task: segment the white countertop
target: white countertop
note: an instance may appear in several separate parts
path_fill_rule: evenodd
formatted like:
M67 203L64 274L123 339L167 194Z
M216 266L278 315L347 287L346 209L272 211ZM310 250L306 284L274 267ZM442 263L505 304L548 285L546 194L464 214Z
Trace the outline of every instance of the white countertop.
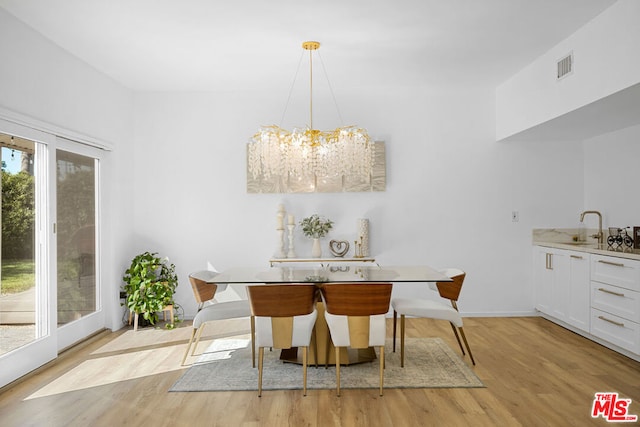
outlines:
M606 242L600 248L595 240L592 242L573 242L573 237L577 231L573 229L533 229L533 245L562 249L595 254L629 259L640 260L640 249L627 248L624 244L620 249L612 249L608 248Z

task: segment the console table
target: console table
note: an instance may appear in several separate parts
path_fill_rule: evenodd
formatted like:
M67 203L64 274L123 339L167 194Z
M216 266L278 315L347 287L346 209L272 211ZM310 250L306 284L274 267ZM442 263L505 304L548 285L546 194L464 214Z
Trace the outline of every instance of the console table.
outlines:
M327 266L333 263L372 263L378 265L375 260L375 258L366 257L356 258L328 257L324 258L273 258L269 260L270 266L272 268L275 264L294 263L314 263L319 264L322 266Z

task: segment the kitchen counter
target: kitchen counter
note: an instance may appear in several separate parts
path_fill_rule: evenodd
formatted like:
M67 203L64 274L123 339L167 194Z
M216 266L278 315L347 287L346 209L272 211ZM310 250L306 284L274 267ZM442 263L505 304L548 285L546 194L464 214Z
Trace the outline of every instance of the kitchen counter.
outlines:
M577 242L573 241L573 237L578 235L578 229L534 229L532 243L535 245L595 254L636 260L640 260L640 249L627 248L624 244L621 248L615 249L609 248L606 243L606 234L605 237L605 244L599 247L595 239L588 237L589 240L584 242ZM587 236L594 234L598 230L587 230Z

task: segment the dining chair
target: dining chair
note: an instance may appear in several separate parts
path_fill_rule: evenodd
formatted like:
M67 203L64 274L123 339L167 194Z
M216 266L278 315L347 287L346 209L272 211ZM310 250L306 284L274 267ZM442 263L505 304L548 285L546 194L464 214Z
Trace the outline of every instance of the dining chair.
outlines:
M281 349L289 349L295 347L302 348L303 382L303 395L306 395L308 349L310 344L317 315L315 306L316 298L316 288L314 284L282 284L278 285L253 285L247 287L252 314L255 319L255 342L258 349L258 396L262 395L262 384L264 352L265 347Z
M429 284L430 288L438 292L441 298L448 299L451 305L438 301L421 299L405 298L394 298L391 303L393 310L393 350L395 353L396 345L396 333L397 315L400 314L401 356L401 367L404 367L405 343L405 316L436 319L449 321L463 355L466 355L460 337L460 335L468 352L473 365L476 365L463 329L463 321L458 309L457 304L464 280L466 276L465 272L459 269L449 268L440 272L452 279L452 282L437 282Z
M392 283L326 283L321 288L322 299L325 306L325 317L335 349L336 383L337 396L340 396L340 347L349 347L359 349L373 347L379 347L379 395L383 396L384 370L384 348L386 336L386 327L385 316L389 309L392 287Z
M251 322L251 335L252 367L255 367L255 330L254 321L248 300L241 300L222 302L215 302L214 298L218 289L227 285L218 285L212 281L218 273L211 271L201 271L189 274L189 280L191 284L195 299L198 304L198 311L193 321L193 327L191 337L182 360L182 366L184 364L195 337L195 343L193 346L191 355L193 356L198 345L203 330L206 323L213 321L249 317Z

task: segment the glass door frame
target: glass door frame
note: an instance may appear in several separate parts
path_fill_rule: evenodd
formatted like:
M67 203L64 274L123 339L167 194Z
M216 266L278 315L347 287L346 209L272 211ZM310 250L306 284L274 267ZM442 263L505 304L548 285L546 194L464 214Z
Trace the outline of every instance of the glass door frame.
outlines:
M35 199L36 204L35 227L36 291L35 311L36 333L36 338L27 344L0 356L0 386L3 386L56 358L58 353L56 325L57 312L54 300L52 305L52 296L56 294L52 271L52 264L50 260L51 248L54 241L53 228L50 215L51 190L49 148L55 144L55 136L5 120L0 118L0 132L35 141L35 156L34 172L36 183Z
M69 347L75 343L103 329L105 324L104 291L101 281L101 241L100 237L101 223L101 187L100 170L102 159L102 150L59 137L57 137L55 145L50 152L50 178L52 184L50 188L52 192L51 215L53 222L57 222L57 199L56 195L57 169L57 152L60 150L93 158L95 166L95 219L96 229L95 250L96 308L94 312L60 326L57 329L57 347L59 351ZM57 251L53 245L50 260L53 267L51 273L53 278L57 278Z

